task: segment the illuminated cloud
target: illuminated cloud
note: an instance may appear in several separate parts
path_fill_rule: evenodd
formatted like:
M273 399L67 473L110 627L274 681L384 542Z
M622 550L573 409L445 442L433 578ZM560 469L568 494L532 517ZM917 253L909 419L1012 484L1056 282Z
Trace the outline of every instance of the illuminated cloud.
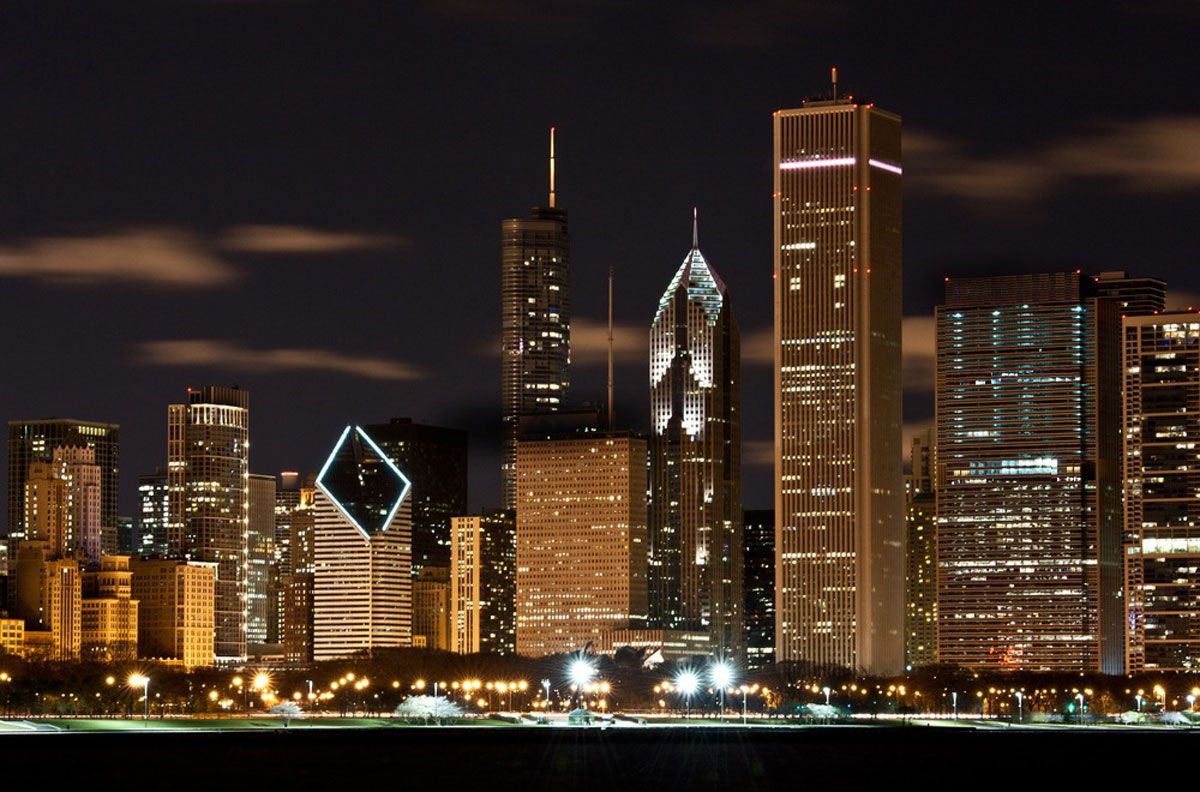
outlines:
M135 361L145 365L211 367L232 370L260 372L311 371L336 373L376 380L408 380L424 378L425 374L419 369L401 361L378 357L343 354L327 350L298 348L256 349L245 348L229 341L210 339L166 340L143 343L138 346Z
M95 235L34 238L21 244L0 247L0 277L20 277L58 284L89 285L101 283L141 284L169 288L191 288L219 286L235 279L238 272L211 252L196 235L178 229L162 228L132 228Z
M393 249L403 245L406 240L396 235L364 232L334 231L287 225L241 225L226 229L217 240L217 247L232 252L271 254L304 254Z
M742 444L742 464L749 466L755 466L770 467L774 465L774 440L744 440Z
M1118 189L1135 193L1169 193L1200 189L1200 117L1179 116L1097 124L1084 133L1010 155L984 157L974 154L958 141L917 131L905 132L904 155L909 184L914 190L980 201L1030 202L1038 199L1074 180L1087 179L1106 181Z

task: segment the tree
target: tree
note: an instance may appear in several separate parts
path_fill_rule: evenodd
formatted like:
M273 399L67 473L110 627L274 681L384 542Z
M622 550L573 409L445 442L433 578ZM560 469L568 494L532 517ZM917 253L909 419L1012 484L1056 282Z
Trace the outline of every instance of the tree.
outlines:
M295 701L285 701L271 707L268 711L271 714L279 716L283 719L286 729L291 719L301 717L302 713L301 707Z
M464 710L460 705L440 696L436 697L424 695L418 695L409 697L396 708L395 715L402 718L427 720L438 720L459 718L463 716Z

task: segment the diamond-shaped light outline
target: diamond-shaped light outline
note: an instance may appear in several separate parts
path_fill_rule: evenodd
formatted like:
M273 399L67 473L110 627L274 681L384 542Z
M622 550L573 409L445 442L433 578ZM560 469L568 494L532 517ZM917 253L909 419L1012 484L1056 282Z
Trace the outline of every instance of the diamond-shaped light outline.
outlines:
M373 538L358 522L324 484L323 479L330 466L339 453L352 429L366 441L374 451L391 469L403 483L403 488L401 493L389 514L382 530L387 530L404 500L411 490L411 482L365 431L361 426L347 425L317 477L316 485L321 490L368 542Z

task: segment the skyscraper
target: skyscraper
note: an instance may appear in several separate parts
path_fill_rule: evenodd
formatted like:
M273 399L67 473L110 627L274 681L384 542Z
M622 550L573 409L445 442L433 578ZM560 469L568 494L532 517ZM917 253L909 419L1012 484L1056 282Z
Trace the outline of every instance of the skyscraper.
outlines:
M936 458L938 606L938 661L972 667L1120 673L1122 665L1120 434L1120 324L1117 300L1096 296L1094 280L1077 272L947 280L945 304L936 309Z
M411 646L412 610L410 481L362 426L346 426L317 478L314 506L313 655L317 662L380 649Z
M905 665L911 668L930 665L936 663L937 611L936 516L936 495L933 487L934 455L933 429L924 429L911 439L911 474L905 477L907 533L906 547L905 644Z
M1175 313L1125 319L1123 324L1124 418L1124 587L1127 611L1126 673L1163 670L1196 672L1200 667L1200 478L1200 318L1194 313Z
M514 480L518 417L523 414L555 412L565 404L569 392L570 336L569 265L570 253L566 211L556 206L555 183L554 132L550 131L550 189L548 206L534 206L529 217L503 220L501 227L501 295L502 411L504 438L502 473L502 492L505 508L515 508Z
M645 622L647 607L646 483L648 454L646 441L630 432L589 432L520 439L517 450L516 569L516 652L521 655L535 656L580 650L607 631Z
M363 428L413 483L410 495L412 517L413 573L415 578L423 566L449 567L450 560L450 524L453 516L466 513L468 501L468 437L466 431L417 423L408 418L393 418L388 423L367 425Z
M55 475L62 479L65 485L66 533L66 553L86 564L99 565L101 557L103 544L102 529L102 470L95 462L95 447L59 447L54 450L52 463ZM116 524L114 520L112 536L115 540Z
M515 517L512 511L492 510L480 515L453 518L450 578L451 618L451 651L466 654L484 652L500 654L515 653L515 632L514 617L516 582L516 560Z
M188 403L168 406L168 544L172 556L216 564L215 650L218 660L238 661L246 659L247 569L248 562L249 394L238 387L209 387L188 390Z
M272 566L275 560L275 529L276 481L273 475L250 474L248 481L248 528L246 581L247 597L247 643L261 645L267 643L271 616L269 590Z
M772 668L775 662L775 523L773 510L746 510L743 514L743 560L744 568L743 585L747 667L751 669Z
M1093 277L1097 296L1118 300L1118 313L1123 316L1143 316L1165 311L1166 291L1166 282L1160 279L1151 277L1130 276L1126 271L1107 271Z
M9 485L8 526L10 538L18 540L25 534L23 497L25 480L30 464L37 461L50 462L55 448L63 447L90 448L95 450L95 464L99 465L101 473L100 491L101 503L100 519L102 552L109 555L116 552L116 525L119 489L119 428L117 424L61 418L9 421L8 480Z
M152 474L138 476L139 515L137 523L136 554L143 557L164 556L170 551L167 530L170 503L168 477L165 469L160 467Z
M691 248L661 298L650 331L651 504L649 530L649 616L652 624L666 629L708 629L712 632L711 646L716 655L742 658L745 651L742 593L742 548L740 408L740 338L725 285L700 251L694 217Z
M848 98L805 102L801 108L776 111L774 118L775 453L777 545L777 660L839 665L882 674L901 669L903 650L903 514L900 399L901 283L901 126L899 116Z

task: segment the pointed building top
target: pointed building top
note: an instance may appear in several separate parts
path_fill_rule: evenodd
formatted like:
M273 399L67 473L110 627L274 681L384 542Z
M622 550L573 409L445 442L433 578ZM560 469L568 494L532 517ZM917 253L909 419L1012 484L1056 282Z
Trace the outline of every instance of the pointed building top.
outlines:
M693 250L698 249L698 210L695 206L693 209L693 231L692 248Z

